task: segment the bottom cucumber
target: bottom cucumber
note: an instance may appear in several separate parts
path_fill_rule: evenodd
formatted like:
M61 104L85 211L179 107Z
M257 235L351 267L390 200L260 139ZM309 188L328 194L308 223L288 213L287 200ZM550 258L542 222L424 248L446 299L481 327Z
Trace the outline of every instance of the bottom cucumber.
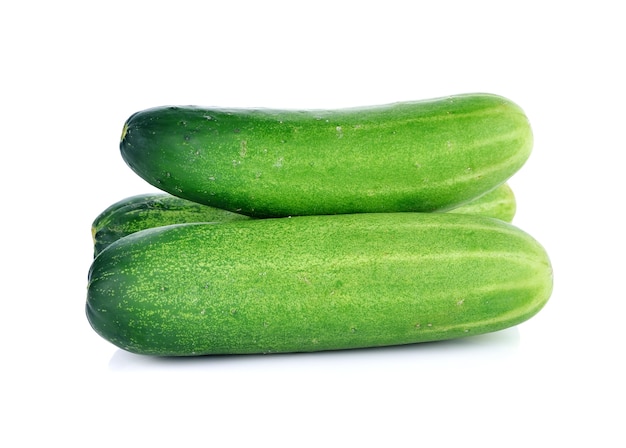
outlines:
M500 220L480 216L442 213L333 215L234 221L221 224L179 224L140 231L114 242L93 261L89 274L86 312L93 329L105 339L129 352L165 356L293 352L306 352L406 344L463 337L501 330L529 319L543 307L552 292L552 270L548 256L540 244L523 231Z
M116 240L140 230L172 224L202 222L226 222L237 220L251 219L247 216L200 204L165 193L150 193L137 195L120 200L103 211L94 221L92 225L92 233L95 256ZM455 213L472 214L488 216L511 222L515 214L516 208L515 198L511 189L506 183L494 190L466 204L449 211Z

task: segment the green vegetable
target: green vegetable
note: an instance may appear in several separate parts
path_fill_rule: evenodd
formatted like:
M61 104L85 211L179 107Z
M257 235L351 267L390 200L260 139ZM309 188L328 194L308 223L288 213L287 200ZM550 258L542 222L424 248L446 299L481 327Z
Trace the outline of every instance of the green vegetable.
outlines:
M117 202L106 209L95 219L92 225L92 233L94 245L94 256L96 256L110 244L126 235L148 228L180 223L207 222L225 222L242 219L250 219L249 217L224 210L191 202L165 193L149 193L132 196Z
M123 236L142 230L165 225L200 222L227 222L232 220L251 219L246 216L189 201L164 193L149 193L126 198L110 206L95 219L92 225L92 233L94 244L94 256L96 256L110 244ZM506 183L495 190L463 206L450 210L456 213L476 214L495 217L510 222L515 212L515 199L512 191Z
M517 105L502 97L488 94L468 94L432 100L337 110L212 109L196 107L160 107L137 112L124 125L120 146L123 159L138 175L157 188L184 199L255 217L273 217L372 212L444 211L472 200L502 184L525 163L532 149L532 134L526 115Z
M480 197L468 203L453 209L449 212L456 213L470 214L494 217L510 223L514 218L516 211L516 200L513 192L508 184L504 184L499 187Z
M92 326L105 340L134 353L174 356L316 351L405 344L462 337L500 330L525 321L542 309L552 291L552 269L544 249L526 233L500 220L480 216L446 213L380 213L335 215L236 221L219 224L183 224L147 229L117 240L95 258L89 273L86 313Z

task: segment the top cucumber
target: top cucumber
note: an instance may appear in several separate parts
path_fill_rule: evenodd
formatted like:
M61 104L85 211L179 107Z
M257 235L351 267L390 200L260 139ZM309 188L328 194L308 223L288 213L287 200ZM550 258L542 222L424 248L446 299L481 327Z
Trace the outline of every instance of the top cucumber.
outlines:
M152 185L178 197L250 216L260 217L377 212L443 211L465 203L492 190L506 181L525 163L532 149L532 132L524 112L514 103L502 97L489 94L467 94L437 99L368 107L332 110L213 109L194 107L159 107L135 113L125 122L120 145L122 157L134 171Z

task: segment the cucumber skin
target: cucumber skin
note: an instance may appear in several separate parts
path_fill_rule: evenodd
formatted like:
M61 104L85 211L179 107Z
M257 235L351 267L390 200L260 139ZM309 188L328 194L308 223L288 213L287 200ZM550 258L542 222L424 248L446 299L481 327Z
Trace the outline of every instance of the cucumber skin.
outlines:
M180 223L207 222L225 222L236 220L251 219L247 216L188 201L165 193L146 193L125 198L111 205L96 217L92 224L92 235L94 246L94 257L116 240L135 232L149 228Z
M532 132L526 116L516 104L500 96L488 94L466 94L430 100L398 103L379 106L334 110L212 109L191 106L154 108L134 113L125 123L120 144L121 155L130 168L152 185L175 196L254 217L280 217L302 215L377 212L417 212L446 210L465 203L488 192L506 181L525 163L532 149Z
M239 221L221 224L182 224L143 230L116 241L94 259L89 274L86 313L94 331L123 350L141 354L175 356L319 351L406 344L455 338L501 330L527 320L543 307L552 291L552 270L546 252L534 239L516 227L496 219L472 215L403 213L318 216Z
M497 188L470 202L448 211L454 213L468 214L486 216L496 218L506 222L511 223L515 216L517 208L516 198L513 191L509 185L505 183Z
M167 193L147 193L133 196L123 199L104 210L94 221L92 225L92 234L94 246L94 257L116 240L138 231L150 228L174 224L205 222L228 222L234 220L253 219L247 216L200 204L173 196ZM511 189L507 184L503 185L463 206L450 210L450 212L489 216L511 222L515 213L515 198Z

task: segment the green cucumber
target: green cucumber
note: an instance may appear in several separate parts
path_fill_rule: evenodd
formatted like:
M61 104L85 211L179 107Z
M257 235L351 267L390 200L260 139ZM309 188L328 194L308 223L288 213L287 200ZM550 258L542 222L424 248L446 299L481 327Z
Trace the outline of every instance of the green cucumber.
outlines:
M533 139L529 123L522 109L508 99L492 94L467 94L431 100L399 103L378 106L333 110L228 109L192 107L158 107L134 113L124 124L120 145L122 157L131 169L153 186L180 198L255 217L269 217L374 212L417 212L445 210L461 205L490 191L503 183L523 166L531 151Z
M123 199L110 206L97 216L92 225L92 234L94 245L94 256L96 256L109 245L113 242L127 235L144 229L179 223L206 222L226 222L234 220L251 219L247 216L188 201L165 193L148 193L137 195Z
M333 215L234 221L221 224L181 224L142 230L115 241L94 260L89 272L86 313L93 329L106 340L127 351L142 354L172 356L320 351L407 344L463 337L496 331L519 324L536 314L545 304L552 291L552 270L548 256L540 244L523 231L500 220L481 216L446 213L378 213Z
M516 212L516 200L513 192L511 188L508 184L502 184L501 186L470 202L450 210L453 213L472 214L492 217L511 223L514 217Z
M94 256L96 256L110 244L120 238L140 230L167 225L200 222L214 222L218 223L251 218L247 216L200 204L170 195L166 193L150 193L137 195L121 200L104 210L94 221L92 225L92 234L94 245ZM512 191L507 184L503 184L495 190L463 206L450 210L450 212L490 216L510 222L515 212L515 199Z

